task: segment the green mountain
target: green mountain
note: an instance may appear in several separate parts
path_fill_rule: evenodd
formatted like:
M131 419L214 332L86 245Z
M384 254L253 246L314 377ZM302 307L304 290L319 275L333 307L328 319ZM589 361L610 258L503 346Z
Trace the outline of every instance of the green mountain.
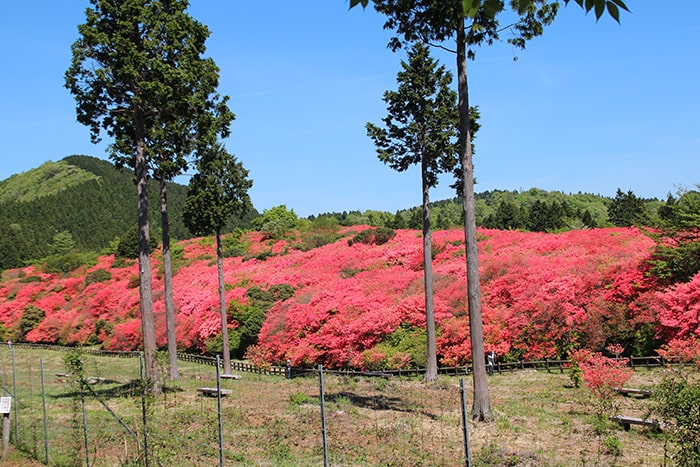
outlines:
M56 162L48 162L37 168L10 177L0 182L0 269L17 267L50 254L55 234L69 232L77 250L102 251L137 224L136 191L133 172L125 169L117 169L110 162L89 156L73 155ZM167 183L170 232L174 241L192 237L182 222L182 211L186 194L186 186L175 183ZM150 182L149 187L149 204L151 229L156 238L160 238L160 211L159 188L157 182ZM247 227L251 219L258 216L258 212L252 212L243 219L233 219L230 228Z
M48 162L39 167L0 182L0 269L19 267L52 254L67 244L79 251L101 252L136 226L136 192L133 172L117 169L109 162L89 156L70 156L57 162ZM655 199L637 199L632 192L618 194L615 199L587 193L568 194L532 188L526 191L491 190L475 194L477 225L490 229L557 232L600 227L634 225L652 225L663 202ZM306 219L312 222L320 218L335 217L342 226L364 224L395 229L409 228L421 230L422 226L422 210L419 205L390 213L376 210L324 213ZM182 221L182 210L186 195L186 186L169 182L167 186L171 238L176 241L192 237ZM431 224L434 231L462 226L462 200L455 198L433 202L431 208ZM152 182L149 186L150 223L154 239L160 239L160 207L158 183ZM252 220L261 215L254 210L242 218L231 220L224 233L240 228L249 228ZM610 217L611 208L615 215Z

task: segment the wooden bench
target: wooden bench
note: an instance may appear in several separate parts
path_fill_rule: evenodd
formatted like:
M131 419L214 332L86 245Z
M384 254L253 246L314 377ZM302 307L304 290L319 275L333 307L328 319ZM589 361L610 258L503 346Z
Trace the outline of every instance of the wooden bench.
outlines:
M632 425L636 425L652 427L657 429L661 429L663 427L659 421L650 419L646 419L635 417L618 415L610 417L611 420L616 422L622 424L625 431L629 431Z
M221 374L219 375L220 379L227 379L236 380L241 379L241 375L233 374Z
M619 388L615 387L617 388L613 388L613 391L619 394L626 396L639 396L642 398L646 398L651 396L651 391L647 390L638 389L632 388Z
M201 394L207 396L216 396L219 392L221 396L225 396L231 394L232 394L232 390L226 389L217 390L217 388L207 387L201 387L196 390Z

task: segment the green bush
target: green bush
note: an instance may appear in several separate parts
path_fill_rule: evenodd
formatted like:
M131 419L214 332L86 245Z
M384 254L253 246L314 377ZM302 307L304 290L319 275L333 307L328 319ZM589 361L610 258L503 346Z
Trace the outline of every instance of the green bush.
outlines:
M678 372L667 375L660 384L655 387L653 394L654 402L653 413L659 416L665 427L664 431L677 449L672 457L676 465L683 467L700 466L700 376L697 371L690 373L684 373Z
M52 273L67 273L75 270L83 266L90 266L95 264L96 258L94 254L86 253L69 252L61 255L53 255L46 258L43 264L43 270Z
M394 230L387 227L379 227L375 229L366 229L357 233L352 239L348 240L348 245L351 246L356 243L381 245L388 242L396 236L396 232Z
M27 333L36 328L45 318L45 311L31 304L27 304L23 310L18 327L15 333L14 340L19 341L23 340Z
M36 275L33 275L29 276L23 277L17 282L21 283L24 283L41 282L41 277Z
M311 399L307 394L300 392L295 392L291 394L290 393L289 399L290 405L294 406L298 406L303 405L309 403Z
M396 232L394 230L387 227L378 227L374 233L375 240L375 244L380 245L386 243L391 240L396 236Z
M618 457L622 455L622 444L620 440L616 437L611 435L606 437L603 441L603 445L606 454L611 455L615 457Z
M139 258L139 235L138 226L134 226L133 228L126 232L124 236L121 238L117 247L117 256L133 259ZM152 250L158 247L158 243L157 238L152 231L149 234L149 245Z
M320 217L313 222L308 229L301 234L301 250L306 251L333 243L339 239L340 235L338 234L339 224L338 220L333 217Z
M233 233L223 236L223 257L240 257L246 255L248 250L248 246L241 241L242 236L243 232L241 229L236 229Z
M420 368L427 366L427 337L424 329L403 322L396 330L384 338L382 342L378 344L372 349L374 354L382 354L386 358L372 364L373 367L367 369L377 370L399 366L403 362L405 357L408 356L407 366Z
M90 285L88 284L110 281L112 278L112 273L102 268L95 270L88 273L85 278L85 285Z

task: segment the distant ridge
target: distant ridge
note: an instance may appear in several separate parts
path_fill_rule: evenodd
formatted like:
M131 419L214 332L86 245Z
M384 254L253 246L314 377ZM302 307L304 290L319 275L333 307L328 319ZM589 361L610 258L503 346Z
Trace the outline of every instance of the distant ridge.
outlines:
M108 161L85 155L73 155L56 162L48 162L26 172L14 175L0 182L0 268L19 267L27 262L44 257L48 254L55 235L61 232L69 232L78 250L102 251L136 225L136 192L133 173L125 169L120 170ZM187 187L176 183L167 183L170 231L174 241L192 237L182 221L182 213ZM149 205L151 230L159 237L161 220L159 188L156 182L150 182L149 187ZM231 226L247 226L250 220L258 215L254 210L243 219L236 219Z
M0 183L0 203L11 202L27 202L45 196L57 195L62 191L90 180L99 179L98 175L71 164L65 159L57 162L49 161L38 167L18 175L14 175Z

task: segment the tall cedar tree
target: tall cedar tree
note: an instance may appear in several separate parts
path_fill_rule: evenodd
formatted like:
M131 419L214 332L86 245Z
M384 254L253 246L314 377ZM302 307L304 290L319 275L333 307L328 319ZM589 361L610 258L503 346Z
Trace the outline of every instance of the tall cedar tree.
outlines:
M387 104L388 116L383 118L384 128L368 123L367 132L376 145L379 159L401 173L412 165L421 164L424 285L427 344L427 361L425 381L435 381L438 377L432 270L432 255L429 190L437 185L439 174L452 171L457 163L457 127L459 119L456 93L451 89L452 75L430 57L428 46L416 42L408 53L408 63L402 61L402 70L397 74L398 91L385 91L383 99Z
M243 214L252 207L248 194L253 182L248 179L248 172L238 160L219 144L209 147L205 147L197 162L198 172L190 180L187 197L183 213L184 222L193 235L201 236L215 234L216 240L218 278L222 332L222 347L224 373L231 373L230 351L228 337L228 326L224 279L222 237L222 232L228 220L235 214Z
M147 182L150 170L158 170L160 163L169 162L182 169L184 157L192 150L192 141L212 119L212 113L229 122L233 117L226 105L226 99L217 95L218 69L211 59L203 59L208 28L185 13L189 3L185 0L91 0L91 7L86 9L86 22L78 26L80 37L72 46L72 63L65 75L65 84L77 101L77 120L89 127L93 143L100 142L102 130L113 140L109 147L110 157L117 166L128 166L135 171L137 191L137 220L139 235L140 302L146 377L151 381L154 395L162 391L155 355L156 347L151 284ZM161 176L173 176L169 169L161 169ZM227 123L219 126L224 133L228 132ZM163 158L159 163L156 154Z
M455 39L458 83L460 183L457 190L463 195L464 226L466 249L467 279L467 298L470 321L470 335L473 363L473 397L472 418L476 420L489 420L493 418L486 374L476 235L473 158L467 72L467 57L474 58L474 47L485 44L489 45L499 39L500 28L499 17L504 13L515 13L520 19L507 28L513 32L513 37L507 41L518 47L524 48L526 41L543 33L544 26L552 22L558 10L559 2L555 0L512 0L507 7L503 0L449 0L438 2L431 0L373 0L375 10L387 16L384 28L396 30L397 36L391 39L389 47L396 51L407 42L443 43ZM573 0L587 11L594 10L598 18L606 11L618 21L620 8L628 10L622 0ZM350 0L351 8L359 4L367 6L370 0Z

